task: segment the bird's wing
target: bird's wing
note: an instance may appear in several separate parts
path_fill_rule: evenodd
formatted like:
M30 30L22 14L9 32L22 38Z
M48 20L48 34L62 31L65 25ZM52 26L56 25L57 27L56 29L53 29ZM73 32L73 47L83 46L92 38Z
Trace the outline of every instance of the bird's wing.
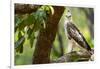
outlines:
M74 24L70 22L71 23L67 23L67 29L68 35L72 38L82 47L88 50L89 51L91 51L91 49L89 45L84 37L79 30Z

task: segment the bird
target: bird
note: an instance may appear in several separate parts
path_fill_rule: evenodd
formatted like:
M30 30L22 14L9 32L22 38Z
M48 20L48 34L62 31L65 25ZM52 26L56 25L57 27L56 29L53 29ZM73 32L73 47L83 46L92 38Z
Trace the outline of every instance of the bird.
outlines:
M93 53L90 51L92 50L90 46L86 40L85 38L80 31L73 22L72 17L71 10L68 10L66 16L65 17L65 21L64 25L65 33L68 38L69 42L69 47L68 48L70 53L72 51L74 47L72 47L76 45L74 44L78 44L80 48L82 48L89 52L92 56Z

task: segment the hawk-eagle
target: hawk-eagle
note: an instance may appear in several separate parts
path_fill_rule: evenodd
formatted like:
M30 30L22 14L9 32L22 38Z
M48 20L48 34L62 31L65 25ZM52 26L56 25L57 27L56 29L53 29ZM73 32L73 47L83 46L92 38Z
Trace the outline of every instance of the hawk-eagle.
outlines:
M84 37L80 31L74 24L72 20L72 16L70 10L68 10L66 17L65 23L64 24L65 34L67 34L69 42L70 41L71 41L70 45L72 44L72 42L76 42L80 47L85 49L86 50L91 54L92 54L91 51L91 49L89 45ZM72 49L71 46L70 46L71 49L70 49L70 52L73 48L72 46Z

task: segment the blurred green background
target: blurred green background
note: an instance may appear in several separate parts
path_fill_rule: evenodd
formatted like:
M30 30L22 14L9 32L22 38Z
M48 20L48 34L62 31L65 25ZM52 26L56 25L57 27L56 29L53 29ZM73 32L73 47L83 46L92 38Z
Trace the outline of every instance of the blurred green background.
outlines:
M59 23L59 26L58 31L56 35L56 37L53 43L50 57L52 59L50 60L55 60L66 53L67 53L67 39L65 35L64 28L65 15L67 10L68 9L70 8L72 13L72 16L74 23L78 28L84 36L91 47L92 48L94 47L93 38L91 35L90 26L91 23L90 22L89 17L88 19L87 14L91 13L91 12L90 8L82 8L72 7L67 7L64 12ZM34 49L37 39L35 39L33 44L33 48L30 48L30 44L28 39L26 39L24 43L23 48L24 48L23 53L20 54L20 53L15 52L15 56L14 54L15 58L15 65L27 65L32 63L32 59L34 51ZM15 32L15 42L17 39L16 33ZM36 32L35 35L36 37L38 34L38 32Z

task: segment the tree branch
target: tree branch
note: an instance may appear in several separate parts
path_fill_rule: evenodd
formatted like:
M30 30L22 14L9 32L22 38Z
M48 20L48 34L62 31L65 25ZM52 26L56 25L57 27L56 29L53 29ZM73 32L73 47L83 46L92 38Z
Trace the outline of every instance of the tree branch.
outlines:
M88 54L88 52L78 51L79 52L75 51L73 51L71 52L66 54L54 61L52 62L56 63L69 62L74 62L87 61L91 60L92 62L94 60L93 55Z
M15 7L15 14L23 14L35 12L37 11L35 10L39 9L37 8L41 6L29 4L17 4L16 2Z

